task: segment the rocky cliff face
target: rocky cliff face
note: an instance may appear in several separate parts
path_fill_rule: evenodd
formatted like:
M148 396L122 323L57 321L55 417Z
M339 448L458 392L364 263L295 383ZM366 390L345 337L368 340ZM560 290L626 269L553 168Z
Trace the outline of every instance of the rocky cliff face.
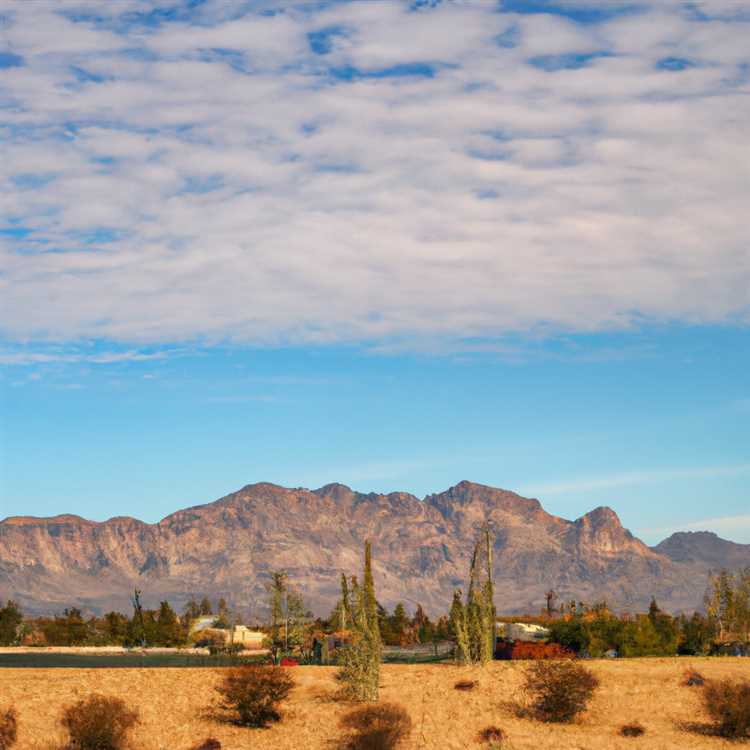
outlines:
M498 608L504 612L536 612L544 603L544 593L552 587L562 599L606 599L616 607L645 607L653 594L664 608L676 610L700 606L709 566L693 556L687 564L667 541L652 550L623 529L614 511L601 507L572 522L546 513L537 500L463 481L445 492L419 499L407 493L362 494L336 483L315 490L289 489L265 483L248 486L213 503L179 511L152 525L121 516L99 524L69 515L43 519L16 516L0 523L0 598L14 597L29 611L53 611L73 605L96 611L127 607L133 587L143 589L145 602L152 606L165 597L178 607L191 596L223 596L242 610L259 616L263 611L264 585L271 570L286 569L316 613L327 614L337 597L340 572L359 573L363 541L369 537L374 544L376 581L380 600L390 607L400 600L413 607L417 601L434 613L446 612L454 588L465 586L471 548L480 524L488 519L495 530L495 570ZM750 546L736 558L750 560Z

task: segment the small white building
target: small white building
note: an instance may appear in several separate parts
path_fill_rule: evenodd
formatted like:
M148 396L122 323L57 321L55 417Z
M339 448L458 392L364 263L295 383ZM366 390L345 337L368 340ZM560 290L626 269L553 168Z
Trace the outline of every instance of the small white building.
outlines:
M509 641L536 642L543 642L548 640L550 636L550 630L538 624L516 622L512 623L502 622L496 622L496 634L497 638Z

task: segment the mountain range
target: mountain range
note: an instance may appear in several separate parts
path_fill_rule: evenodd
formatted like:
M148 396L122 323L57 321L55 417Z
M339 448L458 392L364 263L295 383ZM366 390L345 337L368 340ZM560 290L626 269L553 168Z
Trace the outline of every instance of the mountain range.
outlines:
M340 574L360 574L364 539L372 539L378 600L390 608L400 601L412 610L418 601L433 615L447 612L454 589L466 586L472 546L482 522L489 520L494 532L494 566L497 611L504 613L536 613L544 604L546 591L553 589L561 600L606 601L616 609L643 610L654 595L662 608L673 612L700 609L710 570L750 566L750 545L734 544L708 532L677 533L651 548L624 529L613 509L601 506L572 522L545 512L539 501L507 491L464 481L443 492L420 499L408 493L363 494L337 483L316 489L286 488L267 483L252 484L211 503L181 510L152 525L127 516L96 523L70 514L46 518L12 517L0 522L0 597L16 599L27 612L47 614L72 605L97 614L112 608L127 612L133 588L142 589L145 604L153 607L163 598L180 608L190 597L224 597L235 607L250 617L262 617L269 571L283 569L302 592L310 610L326 616L337 600Z

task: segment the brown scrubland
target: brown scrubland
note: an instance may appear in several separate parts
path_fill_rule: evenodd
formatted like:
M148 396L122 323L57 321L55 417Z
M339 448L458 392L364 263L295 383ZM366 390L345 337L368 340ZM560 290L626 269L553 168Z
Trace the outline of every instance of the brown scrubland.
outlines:
M489 727L501 728L504 737L502 747L515 750L593 750L636 748L673 749L737 747L737 743L701 732L700 724L709 720L702 710L701 688L685 685L686 669L698 670L707 680L750 677L750 659L728 658L654 658L586 662L600 683L588 710L571 724L547 724L520 716L515 709L528 662L494 662L483 668L440 664L418 665L384 665L380 677L380 700L403 707L411 720L412 732L400 747L454 749L489 747L480 734ZM224 750L330 750L344 746L344 718L355 706L337 698L336 669L327 667L289 667L296 684L281 710L282 720L265 729L248 729L219 721L205 710L217 697L216 690L225 670L178 668L128 669L1 669L0 674L0 707L15 706L18 713L18 750L50 750L61 747L67 737L59 721L64 708L94 693L119 697L139 713L140 721L132 733L132 750L190 750L208 737L217 738ZM622 726L640 724L646 732L636 738L621 735ZM472 690L456 690L458 681L476 681Z

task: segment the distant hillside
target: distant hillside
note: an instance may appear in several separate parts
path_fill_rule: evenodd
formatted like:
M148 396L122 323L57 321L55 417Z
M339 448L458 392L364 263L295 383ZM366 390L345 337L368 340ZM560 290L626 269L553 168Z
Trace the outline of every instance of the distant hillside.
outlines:
M733 569L750 565L750 545L739 544L722 539L712 532L701 531L699 532L679 532L672 535L653 548L657 553L665 555L674 561L680 563L694 563L702 567L707 566L714 569L728 568Z
M378 597L390 608L399 600L412 607L418 602L434 614L447 611L454 588L465 586L471 546L480 523L489 518L496 532L495 550L496 602L501 612L537 612L544 603L544 593L552 587L562 599L606 600L620 608L645 608L653 594L665 610L688 610L700 606L710 568L750 564L750 545L735 545L712 535L677 534L651 549L623 528L612 509L600 507L572 522L546 513L539 502L510 492L464 481L444 492L420 500L408 493L362 494L336 483L315 490L289 489L265 483L250 485L215 502L176 512L154 525L123 516L99 523L68 515L49 518L14 517L0 523L0 598L14 597L29 611L54 611L70 604L96 611L112 608L128 609L132 588L141 588L148 605L166 597L179 607L190 595L224 596L244 611L263 612L264 584L271 569L286 569L303 591L309 605L316 613L327 614L337 598L340 572L359 572L363 540L373 539Z

